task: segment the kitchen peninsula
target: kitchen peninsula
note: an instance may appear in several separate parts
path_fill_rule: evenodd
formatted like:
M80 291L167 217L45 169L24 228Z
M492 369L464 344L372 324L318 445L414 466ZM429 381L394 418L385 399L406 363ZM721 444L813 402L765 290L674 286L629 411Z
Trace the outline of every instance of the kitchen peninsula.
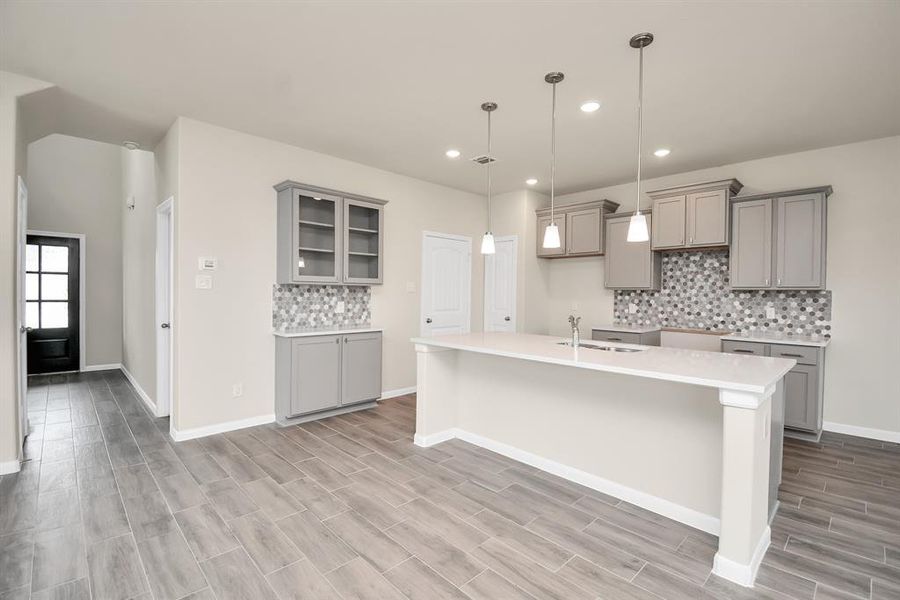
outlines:
M415 443L427 447L457 437L719 536L714 573L744 586L751 586L769 543L769 520L775 509L780 472L783 417L782 378L796 364L794 360L602 342L586 342L576 348L557 337L508 333L477 333L413 339L417 353L418 404Z

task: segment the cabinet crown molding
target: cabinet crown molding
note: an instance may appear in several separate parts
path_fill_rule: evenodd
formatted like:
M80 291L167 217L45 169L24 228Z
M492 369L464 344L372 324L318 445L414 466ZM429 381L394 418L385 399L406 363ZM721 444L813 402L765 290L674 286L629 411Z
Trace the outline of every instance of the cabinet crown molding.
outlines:
M651 199L654 199L700 192L725 189L729 191L731 195L735 195L743 188L743 184L737 179L732 178L723 180L697 183L654 190L648 191L647 194Z
M822 186L775 192L757 194L745 196L732 197L731 200L734 203L739 202L759 200L781 197L786 197L810 194L823 194L826 198L833 193L833 189L831 185Z
M304 191L326 195L336 196L348 199L359 200L381 205L388 204L387 200L356 194L346 192L298 182L291 180L285 180L273 186L276 191L282 191L288 189L299 189Z
M619 207L618 203L605 199L600 200L559 205L558 203L554 208L554 214L563 214L574 211L579 210L597 208L601 208L604 213L614 213ZM536 216L545 216L550 214L550 207L540 208L535 210Z

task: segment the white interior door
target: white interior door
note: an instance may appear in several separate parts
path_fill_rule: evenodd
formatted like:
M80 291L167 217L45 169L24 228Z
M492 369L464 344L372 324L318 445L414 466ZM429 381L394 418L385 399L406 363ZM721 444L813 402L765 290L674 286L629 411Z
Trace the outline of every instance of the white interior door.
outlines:
M16 248L17 258L17 272L16 276L18 296L17 309L17 323L19 334L17 340L18 366L18 378L19 430L20 442L24 443L28 430L26 397L27 393L27 339L26 310L24 276L26 265L25 261L27 238L27 189L23 180L20 175L17 179L17 244Z
M172 207L173 201L171 197L157 207L156 266L156 312L157 338L156 367L157 371L156 382L156 403L157 417L170 415L171 395L171 385L172 343L171 339L172 325L171 311L172 303Z
M517 280L516 276L517 262L517 236L512 236L495 237L495 254L485 256L484 307L484 331L516 332Z
M439 233L425 232L423 236L421 293L421 335L426 336L469 333L471 329L471 238Z

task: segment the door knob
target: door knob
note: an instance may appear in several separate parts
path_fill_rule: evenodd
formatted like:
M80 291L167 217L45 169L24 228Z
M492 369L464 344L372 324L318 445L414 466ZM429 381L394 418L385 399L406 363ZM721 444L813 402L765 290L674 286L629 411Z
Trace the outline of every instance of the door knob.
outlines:
M33 331L33 329L32 327L24 326L20 326L20 333L29 333Z
M428 317L426 319L426 323L429 324L433 323L432 322L432 318Z
M511 320L510 316L507 316L503 319L508 322L509 321Z
M159 326L164 329L168 329L170 328L170 324L168 323L163 323Z

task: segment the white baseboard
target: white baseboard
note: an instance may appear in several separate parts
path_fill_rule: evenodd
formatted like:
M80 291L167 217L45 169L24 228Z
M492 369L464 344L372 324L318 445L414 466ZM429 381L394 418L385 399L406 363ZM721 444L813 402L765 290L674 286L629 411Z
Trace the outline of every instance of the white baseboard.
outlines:
M19 472L21 468L21 464L19 460L0 462L0 475L13 474Z
M759 567L771 541L771 529L767 526L759 540L752 556L750 564L742 564L722 556L717 552L714 557L713 573L721 577L745 587L753 587Z
M412 386L404 388L400 388L392 390L383 391L381 396L381 400L393 398L406 395L411 394L416 392L416 386Z
M147 408L154 417L158 417L157 406L156 404L143 389L137 381L124 365L121 365L121 371L134 388L140 398L144 403Z
M122 365L119 363L112 363L108 364L85 365L81 370L83 372L102 371L109 370L114 370L122 368Z
M426 436L415 434L414 441L417 445L426 447L455 438L468 442L584 486L621 499L651 511L717 536L721 527L719 518L695 510L578 469L537 455L527 451L457 428L452 428Z
M171 437L177 442L204 437L212 435L275 422L275 414L268 414L248 418L195 428L183 430L178 430L172 427L171 432Z
M822 428L826 431L889 442L900 443L900 431L894 431L870 428L825 421Z

